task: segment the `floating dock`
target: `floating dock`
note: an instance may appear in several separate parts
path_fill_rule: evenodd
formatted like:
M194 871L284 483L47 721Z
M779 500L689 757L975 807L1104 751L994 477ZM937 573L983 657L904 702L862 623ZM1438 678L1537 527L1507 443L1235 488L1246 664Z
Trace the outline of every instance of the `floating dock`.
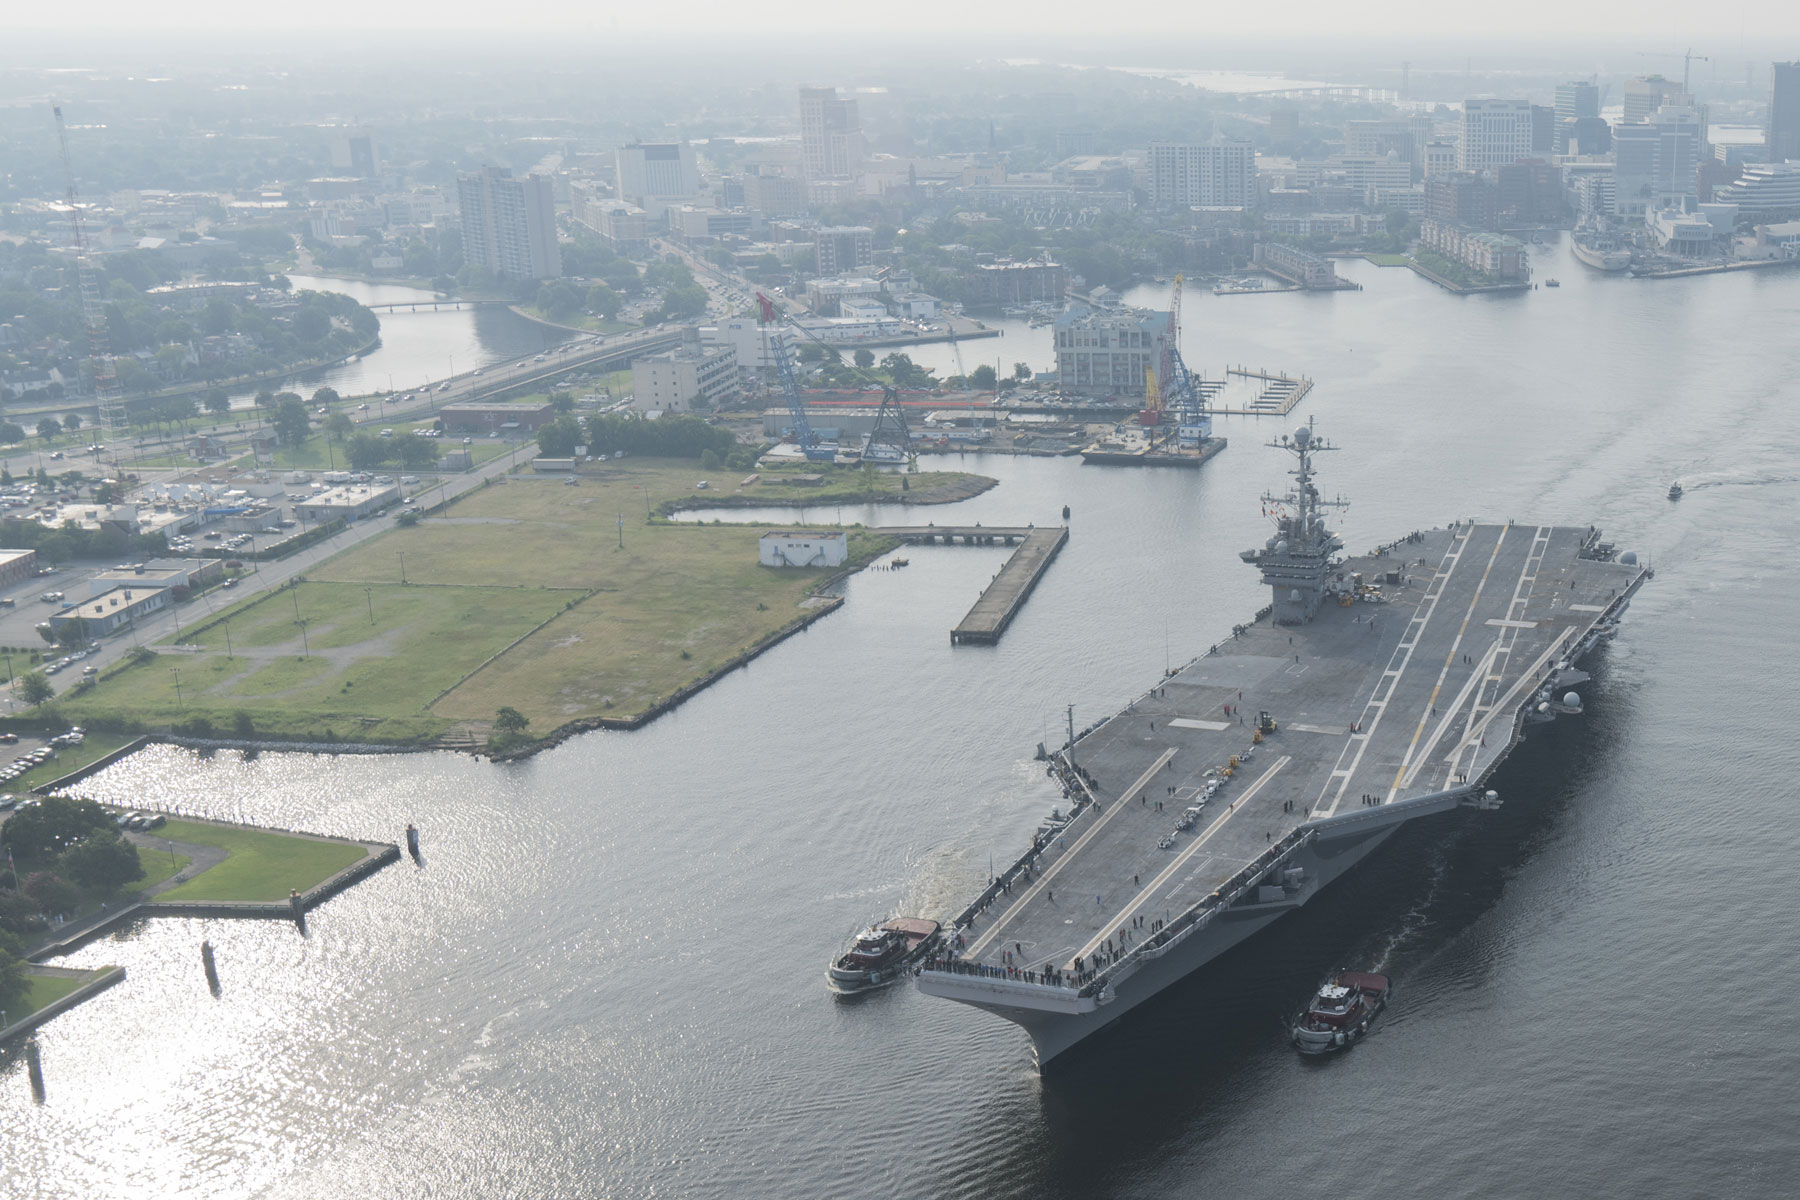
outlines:
M996 644L1070 535L1067 526L986 527L976 526L880 527L876 531L910 544L943 542L948 545L960 541L968 545L1017 544L1018 548L950 636L952 644Z
M1197 379L1196 385L1210 412L1216 415L1280 416L1289 413L1310 391L1314 383L1310 378L1290 376L1240 368L1229 368L1224 380ZM1261 383L1262 387L1254 398L1242 402L1236 407L1222 407L1219 402L1232 377Z

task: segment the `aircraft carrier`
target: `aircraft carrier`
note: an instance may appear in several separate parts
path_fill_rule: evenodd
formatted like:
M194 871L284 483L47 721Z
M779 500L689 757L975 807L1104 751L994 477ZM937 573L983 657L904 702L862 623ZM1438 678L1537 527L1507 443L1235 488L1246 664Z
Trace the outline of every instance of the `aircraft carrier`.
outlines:
M1484 784L1531 724L1580 711L1581 659L1609 636L1649 571L1590 527L1472 523L1415 532L1361 556L1346 557L1324 514L1344 502L1321 497L1313 460L1330 447L1308 425L1269 444L1294 457L1292 489L1262 499L1277 521L1266 543L1241 554L1271 589L1271 602L1250 622L1102 723L1072 737L1049 761L1069 800L1038 828L1026 850L954 922L947 952L926 962L917 979L921 991L987 1010L1026 1029L1041 1067L1212 959L1310 900L1410 820L1462 805L1492 807L1498 799Z

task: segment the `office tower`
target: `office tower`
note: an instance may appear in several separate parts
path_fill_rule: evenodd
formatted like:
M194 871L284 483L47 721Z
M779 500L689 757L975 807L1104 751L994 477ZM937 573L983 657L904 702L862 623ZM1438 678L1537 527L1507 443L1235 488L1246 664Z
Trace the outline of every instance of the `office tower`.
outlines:
M862 159L863 144L857 103L854 98L840 97L835 87L815 88L799 88L803 168L809 180L840 179L854 176Z
M1479 98L1466 101L1464 106L1460 165L1463 170L1490 173L1499 166L1531 155L1532 125L1530 106L1526 103L1492 98Z
M1151 204L1158 208L1197 206L1254 206L1257 194L1254 146L1247 140L1217 137L1206 143L1152 143L1149 152Z
M1768 122L1766 140L1768 161L1777 163L1787 160L1800 160L1800 62L1772 63Z

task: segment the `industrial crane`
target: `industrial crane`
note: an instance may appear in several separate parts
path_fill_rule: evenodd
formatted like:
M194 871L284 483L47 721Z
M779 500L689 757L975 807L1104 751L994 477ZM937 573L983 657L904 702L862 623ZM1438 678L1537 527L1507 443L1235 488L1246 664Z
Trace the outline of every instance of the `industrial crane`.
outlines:
M1210 416L1180 352L1181 304L1184 279L1177 273L1173 283L1170 328L1162 356L1160 370L1149 375L1149 403L1139 419L1145 425L1160 425L1166 412L1173 410L1176 418L1178 439L1181 443L1198 445L1211 438Z
M756 297L760 310L760 324L770 328L769 345L790 410L790 434L809 461L830 461L835 458L835 447L821 445L818 435L811 427L787 345L785 331L779 328L779 317L774 303L764 294L759 292Z
M864 459L875 462L906 463L912 471L917 471L917 454L897 389L858 367L853 369L866 380L881 387L883 398L874 427L865 440L862 452ZM789 405L792 431L809 460L832 461L839 448L821 443L810 423L791 360L787 354L785 332L777 329L770 338L771 348ZM757 293L762 325L778 325L782 316L765 294ZM839 350L790 318L794 329L835 355Z
M1710 62L1709 57L1695 54L1690 47L1685 54L1679 55L1668 53L1639 52L1639 56L1655 58L1681 58L1684 63L1683 83L1682 88L1683 93L1691 95L1690 82L1691 63L1695 61Z
M128 428L128 416L109 346L106 317L99 287L100 281L89 257L87 242L81 222L77 191L62 108L58 105L53 107L66 183L65 201L69 217L73 241L75 268L91 368L92 385L101 425L110 432L122 431Z

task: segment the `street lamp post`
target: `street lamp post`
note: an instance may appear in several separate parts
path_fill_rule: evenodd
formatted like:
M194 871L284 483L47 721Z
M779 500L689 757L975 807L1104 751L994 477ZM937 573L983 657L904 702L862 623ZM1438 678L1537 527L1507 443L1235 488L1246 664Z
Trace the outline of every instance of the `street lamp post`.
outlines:
M170 670L174 677L174 683L177 694L178 709L184 709L184 703L182 695L178 668L171 667Z
M400 571L400 581L403 586L407 583L404 567L404 553L399 551L398 555Z
M375 624L375 620L372 608L372 588L365 586L365 594L368 605L370 621L372 626Z
M618 541L618 549L622 551L623 547L622 534L624 522L622 513L619 513L617 522L619 543Z

